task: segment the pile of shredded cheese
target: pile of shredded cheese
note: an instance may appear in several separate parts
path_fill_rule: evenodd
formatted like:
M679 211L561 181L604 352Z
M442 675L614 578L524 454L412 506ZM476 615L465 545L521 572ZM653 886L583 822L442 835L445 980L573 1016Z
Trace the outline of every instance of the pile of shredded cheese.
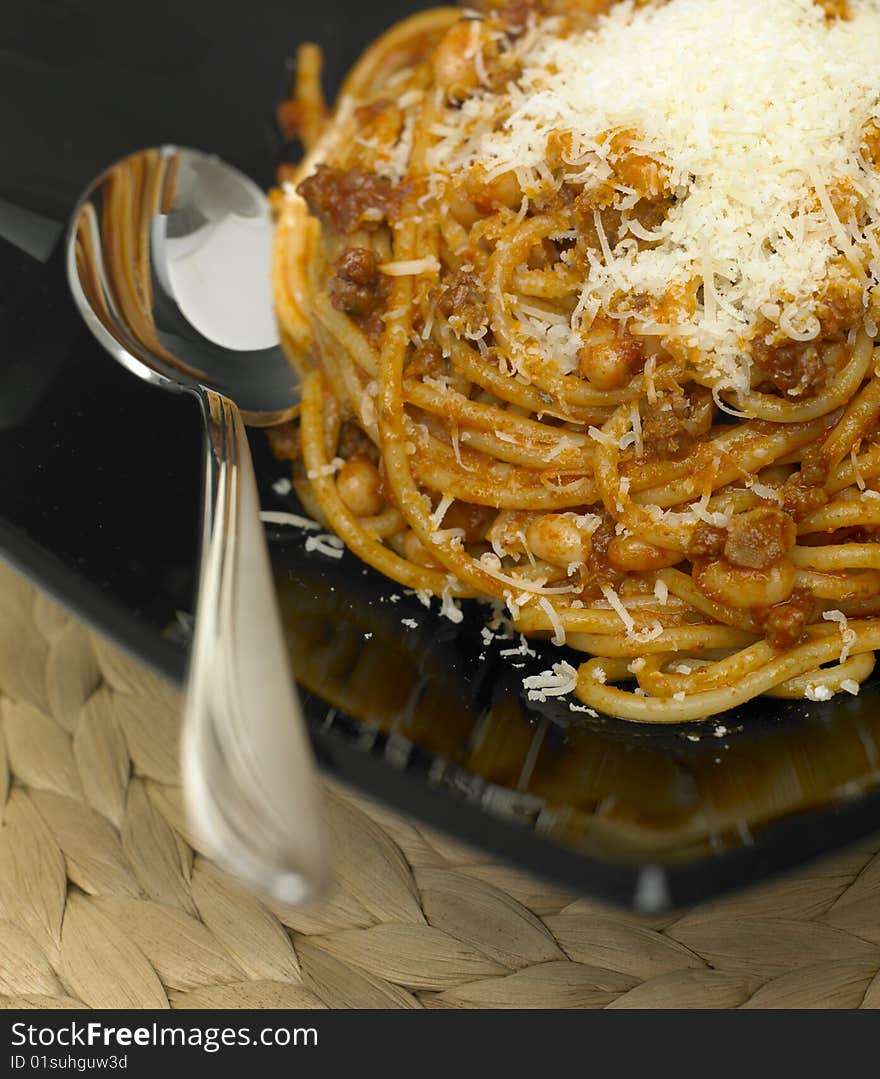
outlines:
M572 132L567 178L576 183L601 183L614 175L608 161L608 132L638 131L638 151L664 164L676 202L645 248L626 235L612 249L597 223L603 250L596 255L570 328L572 336L600 310L629 319L632 332L676 336L698 351L718 388L744 392L749 386L750 342L758 325L772 328L773 340L811 340L821 331L815 313L817 296L842 273L862 288L866 313L880 276L880 174L865 163L862 146L865 124L880 116L880 0L849 0L849 19L830 18L815 0L670 0L639 6L624 0L599 19L594 29L563 35L551 19L531 34L521 77L498 95L481 89L438 124L432 164L440 171L454 174L479 165L490 178L514 170L528 196L554 180L546 164L551 133ZM620 296L664 296L672 283L696 280L701 282L696 311L671 325L639 324L640 312L621 306ZM863 211L861 224L836 212L831 194L841 182L856 196ZM615 206L623 211L636 204L637 194L617 183ZM561 339L554 350L563 369L572 369L574 348ZM644 240L637 222L632 234Z

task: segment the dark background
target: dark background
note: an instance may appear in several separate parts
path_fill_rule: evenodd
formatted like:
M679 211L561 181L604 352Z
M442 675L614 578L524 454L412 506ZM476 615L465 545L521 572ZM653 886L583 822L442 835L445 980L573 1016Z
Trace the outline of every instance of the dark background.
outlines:
M143 4L125 0L4 0L0 7L0 129L3 139L0 197L48 214L65 215L84 184L111 161L135 149L163 142L177 142L221 154L266 185L271 179L277 143L272 106L288 85L288 64L299 42L316 40L325 48L327 89L333 89L364 46L391 23L424 4L411 0L383 0L379 5L350 0L151 0Z
M417 6L410 0L385 0L378 6L347 0L241 0L229 3L206 0L0 0L0 506L0 550L106 629L130 636L132 613L142 624L139 645L163 666L181 670L181 650L155 652L155 629L192 605L200 514L201 426L194 403L141 384L112 361L83 328L68 298L59 247L46 266L9 243L15 207L64 223L84 185L111 162L137 149L170 141L218 153L268 187L278 161L292 153L275 128L275 103L288 92L297 43L313 39L325 48L327 92L331 95L361 50L382 30ZM254 449L262 453L262 438L253 438Z

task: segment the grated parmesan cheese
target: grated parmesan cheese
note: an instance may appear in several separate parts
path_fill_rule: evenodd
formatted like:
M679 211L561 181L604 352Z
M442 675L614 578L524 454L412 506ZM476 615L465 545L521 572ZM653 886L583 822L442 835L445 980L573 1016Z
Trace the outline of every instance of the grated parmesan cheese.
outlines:
M316 469L310 469L307 473L308 479L312 480L323 477L331 476L340 470L345 463L343 459L339 457L335 457L331 462Z
M863 492L866 490L866 483L863 475L861 471L855 444L851 449L850 456L858 488Z
M430 521L432 531L436 533L439 529L448 510L454 501L454 497L447 495L443 495L433 513L431 514ZM454 531L450 529L445 531L449 532Z
M666 218L638 243L641 227L630 220L612 245L597 211L594 223L599 245L569 326L552 326L553 341L540 339L551 330L546 319L535 323L535 339L547 357L568 371L579 330L601 309L630 321L631 333L676 336L689 348L714 392L749 390L750 341L761 320L769 320L774 338L809 341L820 331L816 311L822 289L843 257L863 286L865 307L878 290L878 259L870 260L871 231L880 215L880 174L864 167L860 137L867 120L880 116L880 0L848 0L847 18L828 18L823 5L810 0L671 0L639 3L623 0L585 30L561 32L558 20L540 19L517 50L523 73L497 95L480 88L459 107L442 109L428 163L435 172L457 174L479 165L490 179L513 171L527 197L559 185L547 164L549 135L570 132L564 178L591 188L614 183L618 208L625 213L638 194L615 179L608 133L633 131L632 150L663 165L676 201ZM702 284L694 306L658 316L659 305L626 309L620 297L664 297L672 285L685 290L694 280ZM868 223L861 231L835 210L834 190L841 184L854 191L867 211ZM646 365L649 400L654 391Z
M746 486L754 495L760 499L773 502L781 506L783 501L779 492L774 488L760 482L754 477L748 476L746 480Z
M838 609L823 612L823 620L837 623L841 635L842 645L839 662L841 664L845 663L857 638L856 632L848 627L848 621L846 615Z
M663 634L663 627L659 621L655 621L651 626L640 629L636 629L634 620L612 587L607 584L601 584L601 592L611 607L620 618L626 629L626 635L628 639L638 643L647 643Z
M546 702L548 697L554 697L563 696L574 691L577 684L577 670L567 662L563 661L553 665L552 669L523 679L523 685L530 701Z
M395 182L400 182L406 174L410 159L414 142L415 128L417 120L417 111L412 111L407 114L399 139L390 154L385 155L384 161L381 154L377 161L377 169L380 175L385 175ZM414 104L413 95L421 92L413 91L402 96L399 103L401 108L409 108L401 102L408 100Z
M391 277L411 276L434 275L439 274L440 264L435 256L428 256L422 259L388 261L380 264L378 268L381 273Z
M565 645L566 641L566 636L564 626L551 602L546 597L542 596L538 598L538 604L545 612L554 629L554 633L552 639L552 643L559 647Z
M621 620L626 630L627 635L630 636L634 633L635 625L633 618L625 607L617 594L609 584L601 584L601 590L606 600Z
M307 530L313 530L317 531L321 527L319 523L311 519L295 514L282 511L261 511L261 520L267 524L285 525L299 528Z
M525 579L501 573L501 561L498 555L486 551L479 557L478 561L482 570L495 579L504 584L521 590L527 600L532 595L545 595L568 594L575 590L569 585L557 587L546 587L542 584ZM523 600L519 597L516 602L520 604Z
M316 552L330 558L341 559L343 555L344 545L343 541L336 535L324 533L307 536L304 544L306 552Z
M520 633L520 644L516 647L500 650L499 655L503 657L518 656L522 656L537 657L537 652L530 647L524 635Z
M591 439L610 448L627 448L624 446L620 446L618 442L609 434L594 426L590 426L587 433Z
M698 502L691 504L691 508L693 512L698 518L706 523L718 528L725 528L729 526L731 522L731 518L729 514L718 512L711 512L707 509L711 495L707 490Z
M460 607L451 595L451 589L456 586L453 582L449 582L443 591L441 602L440 614L455 624L463 622L463 613Z
M832 691L825 685L807 685L804 695L806 699L817 702L829 701L833 695Z
M589 715L593 718L598 718L598 712L590 707L576 704L572 702L568 704L570 711L574 712L585 713Z

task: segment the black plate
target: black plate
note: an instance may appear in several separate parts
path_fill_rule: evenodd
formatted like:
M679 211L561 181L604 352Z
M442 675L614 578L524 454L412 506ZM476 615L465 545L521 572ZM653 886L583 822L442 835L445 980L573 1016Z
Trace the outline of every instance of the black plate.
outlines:
M289 528L270 532L279 590L317 754L325 766L387 802L510 859L589 892L649 910L686 903L745 884L880 827L880 714L876 684L825 705L761 700L716 723L657 731L571 712L566 703L529 704L521 680L563 658L557 649L536 644L536 656L502 656L512 642L482 640L485 609L469 603L464 623L454 625L346 555L340 563L304 550L304 533ZM192 611L200 500L200 425L193 404L140 383L110 360L83 329L68 299L58 253L43 263L0 239L0 551L82 616L174 679L182 679L186 661L186 612ZM219 152L267 185L283 147L274 129L273 107L286 82L286 62L300 39L318 40L327 50L327 85L335 85L362 46L412 6L404 0L385 0L379 5L330 0L304 11L290 0L257 0L235 5L155 0L141 14L112 0L19 0L0 33L0 125L8 152L0 178L0 234L38 248L46 230L8 205L62 221L84 183L107 163L138 147L171 140ZM272 486L282 473L258 433L252 441L266 507L293 508Z

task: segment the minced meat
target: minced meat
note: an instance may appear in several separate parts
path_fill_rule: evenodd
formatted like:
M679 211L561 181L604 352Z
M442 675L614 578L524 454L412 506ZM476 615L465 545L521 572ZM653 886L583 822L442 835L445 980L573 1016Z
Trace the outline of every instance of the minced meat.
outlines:
M489 321L485 295L481 280L476 274L466 271L457 271L450 275L437 295L437 307L441 314L448 319L455 318L466 334L476 334Z
M637 459L641 463L656 460L677 460L684 456L694 443L695 439L688 422L693 418L693 407L688 398L682 395L673 395L660 402L656 408L652 407L642 424L643 448Z
M803 639L805 627L809 624L814 614L815 604L812 593L809 588L797 587L788 600L769 609L765 624L766 638L771 647L780 650L786 650L793 647Z
M767 345L763 337L759 336L753 344L753 356L755 364L776 389L792 397L809 396L823 383L826 371L822 357L816 343L794 343L775 345Z
M723 555L727 538L727 531L704 522L696 527L692 535L686 552L689 559L693 561L719 558Z
M723 550L724 557L734 565L754 569L765 569L777 561L794 545L796 537L796 527L791 517L779 508L764 506L733 516Z
M393 221L400 209L402 190L387 179L358 166L347 170L321 164L315 172L299 184L298 191L308 204L310 212L344 233L351 233L362 227L374 227L386 221Z
M366 318L384 306L388 292L386 279L379 272L375 255L369 248L352 247L345 250L336 263L335 274L331 288L330 297L334 307L350 315Z

